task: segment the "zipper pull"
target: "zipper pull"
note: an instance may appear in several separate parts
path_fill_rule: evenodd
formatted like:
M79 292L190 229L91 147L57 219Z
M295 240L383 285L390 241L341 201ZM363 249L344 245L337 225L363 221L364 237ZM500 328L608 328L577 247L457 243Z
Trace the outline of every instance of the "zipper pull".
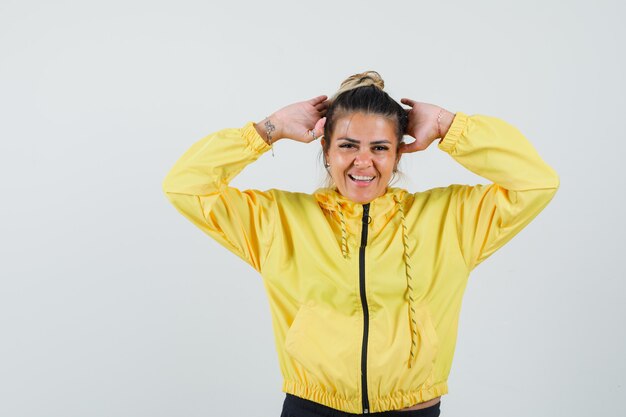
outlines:
M372 220L369 214L370 203L366 203L368 204L363 205L363 211L362 222L365 224L371 224Z

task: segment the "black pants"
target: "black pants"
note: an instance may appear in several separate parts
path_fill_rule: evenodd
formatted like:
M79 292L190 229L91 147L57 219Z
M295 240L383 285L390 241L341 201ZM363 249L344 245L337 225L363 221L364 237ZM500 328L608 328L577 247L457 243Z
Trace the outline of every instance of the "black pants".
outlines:
M287 393L284 402L281 417L351 417L364 414L356 414L343 412L309 400L301 398L291 394ZM399 417L438 417L440 414L440 402L425 409L405 411L389 411L365 414L366 416L381 417L386 417L390 416Z

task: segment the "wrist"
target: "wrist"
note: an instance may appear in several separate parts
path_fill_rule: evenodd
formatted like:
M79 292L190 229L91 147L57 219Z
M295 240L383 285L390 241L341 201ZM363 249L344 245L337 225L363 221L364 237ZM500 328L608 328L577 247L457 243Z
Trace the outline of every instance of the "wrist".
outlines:
M439 139L443 140L449 130L450 126L451 126L455 116L455 114L446 110L442 108L438 116L437 121L437 125L438 129Z
M271 146L274 143L281 138L281 134L278 128L277 118L273 114L254 124L256 130L266 143Z

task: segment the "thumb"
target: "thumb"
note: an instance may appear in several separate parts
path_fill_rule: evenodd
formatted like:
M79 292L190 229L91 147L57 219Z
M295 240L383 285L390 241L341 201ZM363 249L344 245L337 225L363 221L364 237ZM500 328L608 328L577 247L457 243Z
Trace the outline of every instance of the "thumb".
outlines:
M313 129L316 136L317 137L319 137L324 134L324 128L326 121L326 117L322 117L324 118L320 118L316 123L314 129Z

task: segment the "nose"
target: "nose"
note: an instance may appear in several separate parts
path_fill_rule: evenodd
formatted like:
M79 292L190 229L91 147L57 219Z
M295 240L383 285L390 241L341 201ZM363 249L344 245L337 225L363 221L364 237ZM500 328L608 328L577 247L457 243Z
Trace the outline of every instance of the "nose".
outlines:
M354 161L354 165L355 167L364 168L371 166L372 162L372 155L370 151L368 150L360 150L355 157Z

